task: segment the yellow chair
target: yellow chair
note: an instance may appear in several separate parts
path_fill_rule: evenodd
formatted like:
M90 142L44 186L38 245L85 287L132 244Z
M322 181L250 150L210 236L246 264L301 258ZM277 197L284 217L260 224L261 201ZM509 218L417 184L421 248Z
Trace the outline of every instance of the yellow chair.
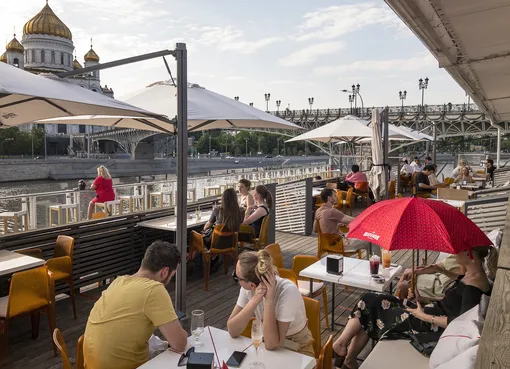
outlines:
M27 315L31 315L32 321L32 338L38 338L40 315L41 310L45 311L48 318L50 329L52 333L56 325L54 293L52 277L48 271L47 265L36 268L14 273L12 277L8 296L0 297L0 339L1 345L0 350L5 358L7 352L9 329L10 321L14 318ZM54 345L54 350L55 356L58 354Z
M341 190L336 190L337 199L337 203L333 206L338 210L341 210L344 205L344 194L346 194L346 192Z
M447 177L446 179L445 177L443 182L447 185L449 186L450 185L454 183L455 181L455 179L450 177Z
M63 367L63 369L72 369L72 366L69 358L67 346L61 333L57 327L53 332L53 339L54 343L57 347L60 353L61 358Z
M283 258L280 246L278 243L274 243L269 245L265 247L265 250L270 254L272 261L273 265L277 267L278 268L284 268Z
M318 358L321 350L321 340L320 317L320 303L316 300L303 296L305 307L307 319L308 320L307 324L312 334L314 340L313 345L315 356L315 358Z
M370 192L369 183L367 182L356 182L355 185L355 194L360 197L361 197L361 203L362 207L364 206L368 207L369 205L369 190Z
M78 340L76 351L76 360L75 365L76 369L83 369L85 368L84 364L84 360L83 347L84 336L82 334Z
M90 219L99 219L106 218L106 212L96 212L92 214L92 218Z
M319 221L317 221L316 224L318 235L318 250L317 257L320 258L326 253L331 254L339 254L347 257L355 255L360 259L362 258L362 254L361 250L355 250L349 251L344 250L344 246L342 237L337 234L331 234L323 233L321 230Z
M332 347L333 343L333 337L331 334L322 348L317 361L317 365L316 365L315 369L332 369L332 365L333 357L332 359L333 349Z
M241 336L251 339L251 330L253 321L257 318L254 317L252 318L251 318L248 324L245 328L241 334Z
M251 244L255 250L259 250L263 248L267 245L268 231L269 224L271 217L268 213L264 218L261 225L260 233L258 238L256 237L254 228L250 225L242 224L239 233L240 246L241 250L244 249L245 243Z
M389 183L388 190L389 198L391 199L395 199L396 195L396 181L390 181Z
M280 277L284 279L288 279L292 281L297 287L298 285L297 277L293 270L289 269L282 268L278 268L278 273Z
M69 236L59 235L56 242L53 258L48 260L46 264L49 270L53 275L54 282L58 282L62 281L68 284L70 289L70 295L73 307L74 318L77 318L76 312L75 293L73 279L73 262L74 242L74 238Z
M352 215L352 210L354 207L354 202L355 196L353 188L349 188L348 191L340 191L342 195L342 203L344 211L345 214L347 210L347 206L349 209L351 217Z
M14 252L28 256L35 257L33 258L43 259L43 253L41 249L39 248L33 248L29 249L17 250Z
M299 273L304 269L311 265L319 260L317 257L308 255L296 255L293 260L292 269L298 279L297 281L299 290L302 296L310 296L310 278L299 277ZM329 326L329 322L327 298L327 294L325 285L322 281L316 282L312 282L312 292L311 297L314 298L322 294L323 300L323 305L325 316L326 322L326 326Z

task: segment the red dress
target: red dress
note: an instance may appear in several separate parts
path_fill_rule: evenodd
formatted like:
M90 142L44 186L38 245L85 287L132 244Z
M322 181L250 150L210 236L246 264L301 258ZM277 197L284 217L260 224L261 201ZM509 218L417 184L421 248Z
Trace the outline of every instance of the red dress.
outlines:
M107 201L111 201L115 200L115 194L113 188L113 184L112 179L106 179L100 176L98 176L92 184L96 186L96 190L97 196L91 201L94 203L98 202L99 203L103 203Z

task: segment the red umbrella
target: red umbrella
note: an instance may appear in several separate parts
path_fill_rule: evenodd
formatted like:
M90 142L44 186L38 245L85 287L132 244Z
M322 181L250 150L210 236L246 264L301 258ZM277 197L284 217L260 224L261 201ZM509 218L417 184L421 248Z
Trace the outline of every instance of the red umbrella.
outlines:
M456 254L471 248L479 246L488 246L492 243L480 228L455 207L441 201L430 200L414 197L377 202L358 216L350 223L348 237L372 242L388 250L412 249L419 250L429 250Z

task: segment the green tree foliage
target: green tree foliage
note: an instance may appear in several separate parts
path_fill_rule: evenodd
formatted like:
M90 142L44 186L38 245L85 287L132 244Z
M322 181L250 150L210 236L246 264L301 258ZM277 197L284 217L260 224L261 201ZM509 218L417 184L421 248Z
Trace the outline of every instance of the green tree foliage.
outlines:
M34 149L34 155L44 155L44 129L34 127L31 132L23 131L16 127L12 127L6 129L0 130L0 155L4 156L19 156L23 155L28 156L32 156L32 137L33 135Z

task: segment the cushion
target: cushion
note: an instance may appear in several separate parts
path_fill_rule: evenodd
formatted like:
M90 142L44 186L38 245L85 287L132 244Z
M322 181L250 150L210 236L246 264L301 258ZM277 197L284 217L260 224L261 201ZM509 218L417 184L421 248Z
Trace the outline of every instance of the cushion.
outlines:
M467 369L474 368L474 360L476 356L477 349L473 348L478 346L480 340L481 328L479 322L479 304L462 315L453 320L446 328L438 342L430 358L430 369L436 369L459 368ZM452 364L457 362L457 365Z
M307 296L309 295L310 283L309 281L299 280L298 281L298 287L301 294L302 295ZM313 290L312 293L316 292L324 286L324 282L316 282L314 281L312 285Z
M415 369L429 369L429 359L421 354L406 340L383 340L378 343L359 368L360 369L406 369L410 368Z
M10 296L0 297L0 317L5 318L7 314L7 310L9 297Z

